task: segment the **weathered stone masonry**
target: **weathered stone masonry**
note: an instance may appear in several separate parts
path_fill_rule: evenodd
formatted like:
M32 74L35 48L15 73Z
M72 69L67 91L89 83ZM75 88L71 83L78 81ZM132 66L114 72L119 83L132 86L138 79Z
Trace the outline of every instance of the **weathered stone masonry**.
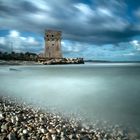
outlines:
M61 45L61 38L62 32L60 31L46 30L45 33L45 38L44 36L45 42L45 57L48 58L62 58Z

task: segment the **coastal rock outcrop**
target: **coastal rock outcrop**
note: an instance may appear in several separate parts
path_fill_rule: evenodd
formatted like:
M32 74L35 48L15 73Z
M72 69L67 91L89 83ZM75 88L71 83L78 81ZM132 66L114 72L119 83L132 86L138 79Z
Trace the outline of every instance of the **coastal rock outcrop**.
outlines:
M49 59L44 61L43 64L46 65L50 65L63 64L84 64L84 62L83 58L52 58L54 59Z

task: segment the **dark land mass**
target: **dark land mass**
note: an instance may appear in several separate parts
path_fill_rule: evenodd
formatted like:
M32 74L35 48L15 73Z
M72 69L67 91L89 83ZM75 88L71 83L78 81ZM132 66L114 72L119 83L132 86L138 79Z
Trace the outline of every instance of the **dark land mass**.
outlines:
M10 52L12 53L4 52L0 52L0 65L24 65L41 64L49 65L66 64L84 64L86 62L93 64L96 63L140 63L140 61L115 61L99 60L85 60L82 58L49 58L41 57L35 53L28 52L22 53Z
M26 64L24 65L29 64L39 64L50 65L65 64L84 64L84 59L82 58L51 58L41 57L38 55L37 54L28 52L24 53L17 53L13 52L9 53L5 52L4 53L0 52L0 65L21 65Z

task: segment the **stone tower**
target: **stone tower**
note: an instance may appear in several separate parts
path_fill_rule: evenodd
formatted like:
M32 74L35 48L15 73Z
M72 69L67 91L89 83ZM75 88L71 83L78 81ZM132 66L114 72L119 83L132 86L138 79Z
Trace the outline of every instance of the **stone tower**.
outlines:
M47 30L45 32L45 38L44 36L45 42L45 57L48 58L62 58L61 47L61 33L62 35L61 31Z

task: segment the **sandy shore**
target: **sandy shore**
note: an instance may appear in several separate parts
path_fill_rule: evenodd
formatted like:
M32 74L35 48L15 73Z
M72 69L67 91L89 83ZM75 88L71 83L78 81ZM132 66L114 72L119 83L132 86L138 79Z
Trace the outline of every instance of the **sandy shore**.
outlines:
M102 127L98 127L98 122L94 124L84 125L82 124L81 120L78 120L73 117L66 118L61 114L55 113L48 111L39 109L38 107L34 107L28 104L24 103L20 103L15 99L13 99L5 97L1 97L0 100L0 140L140 140L140 134L131 128L125 128L117 124L115 125L110 125L109 123L105 122L99 125Z

